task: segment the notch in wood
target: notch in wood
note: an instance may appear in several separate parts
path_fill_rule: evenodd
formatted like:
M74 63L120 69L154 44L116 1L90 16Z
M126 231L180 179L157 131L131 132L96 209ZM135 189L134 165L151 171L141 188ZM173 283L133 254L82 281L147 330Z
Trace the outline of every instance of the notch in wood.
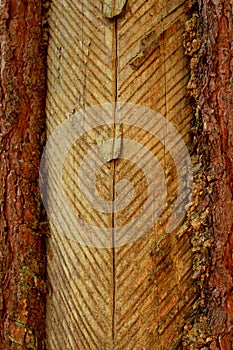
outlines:
M103 11L104 15L108 18L113 18L116 16L120 15L123 9L126 4L127 0L103 0Z

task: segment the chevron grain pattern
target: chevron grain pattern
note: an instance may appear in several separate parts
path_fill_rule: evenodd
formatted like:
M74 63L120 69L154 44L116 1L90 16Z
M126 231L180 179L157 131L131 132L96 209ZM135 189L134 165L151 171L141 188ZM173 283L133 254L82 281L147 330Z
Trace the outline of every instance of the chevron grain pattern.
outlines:
M114 100L115 88L114 59L112 55L112 49L114 45L114 25L106 20L102 14L102 5L94 2L80 1L63 1L59 0L52 3L50 15L50 41L48 59L47 134L52 133L75 108L85 108L90 105ZM112 325L113 311L112 300L113 278L112 253L111 249L100 250L83 246L67 238L51 226L51 237L48 244L48 276L51 288L51 294L48 299L47 312L47 332L48 336L47 345L49 349L111 349L112 339ZM79 162L75 148L71 150L64 168L64 178L68 178L65 188L67 192L69 200L73 202L72 193L75 193L75 183L72 181L76 166ZM95 215L86 208L79 208L86 218L93 222L103 222L107 226L111 225L111 218ZM83 140L81 146L77 148L81 158L88 150L88 140Z
M185 220L174 232L166 233L165 227L176 198L177 184L177 173L170 155L166 148L166 133L162 142L136 127L123 126L123 137L139 141L155 155L166 173L167 189L167 206L163 210L159 220L145 235L126 245L107 248L88 247L66 237L51 224L51 234L48 244L48 276L50 288L47 304L47 347L51 350L67 349L94 350L163 350L181 348L182 334L186 316L190 314L196 297L192 277L192 257ZM117 16L106 16L105 9L114 3L109 1L98 1L52 0L50 15L50 38L48 60L47 128L48 136L63 122L78 110L106 102L127 102L148 107L162 114L174 125L187 145L192 115L186 92L189 71L183 48L184 23L187 19L184 10L184 0L166 1L155 1L129 0L125 3L118 1L125 9ZM114 137L115 114L112 115L112 126L104 126L90 131L74 143L64 163L63 176L63 187L70 205L83 220L95 226L113 229L113 244L118 229L128 223L129 227L128 237L133 237L136 231L142 229L139 224L134 226L134 219L139 215L146 201L148 185L145 175L138 165L121 158L107 162L100 168L96 177L96 185L101 197L107 201L113 201L117 194L117 183L124 178L133 184L135 191L130 203L117 212L111 213L100 212L88 205L82 193L90 194L91 168L85 179L81 179L78 185L77 172L83 159L94 146ZM56 179L50 179L49 196L56 190ZM121 195L129 196L127 188ZM69 217L63 219L69 224ZM153 210L149 219L153 220ZM86 119L94 117L87 115ZM96 115L99 120L103 117Z

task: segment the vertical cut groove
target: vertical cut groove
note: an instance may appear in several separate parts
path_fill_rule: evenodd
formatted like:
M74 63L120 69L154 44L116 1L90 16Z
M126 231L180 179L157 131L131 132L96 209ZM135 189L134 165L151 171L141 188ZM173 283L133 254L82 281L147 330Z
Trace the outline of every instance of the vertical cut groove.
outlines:
M115 194L115 190L116 168L116 159L113 159L113 191L112 196L113 200L112 221L112 257L113 269L112 267L113 275L113 282L112 287L113 285L112 298L112 336L113 348L114 350L115 338L115 309L116 287L116 268L115 263L116 265L115 252ZM115 84L114 89L114 100L115 104L114 109L114 119L113 152L113 156L115 152L114 148L115 146L116 131L117 115L117 111L118 91L118 30L117 19L115 16L114 21L114 61L114 80Z

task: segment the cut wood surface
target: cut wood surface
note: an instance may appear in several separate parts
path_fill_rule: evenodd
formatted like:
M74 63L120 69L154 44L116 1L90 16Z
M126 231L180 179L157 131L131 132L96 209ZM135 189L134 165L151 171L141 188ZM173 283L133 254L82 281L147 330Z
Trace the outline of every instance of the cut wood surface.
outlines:
M192 273L191 250L185 221L170 233L166 232L166 225L176 198L177 186L177 174L174 163L166 149L166 133L163 144L145 134L138 128L124 126L120 131L114 130L115 116L113 112L112 127L103 126L90 131L74 143L64 162L63 177L63 187L70 205L83 220L93 225L112 229L112 247L99 248L82 245L76 239L71 239L51 225L51 236L48 243L48 275L50 291L47 301L47 347L51 350L67 349L94 350L120 349L129 350L179 349L186 317L190 315L196 296ZM156 1L128 0L124 7L122 0L117 5L122 6L119 16L114 16L116 8L112 9L111 15L106 14L106 6L111 6L111 2L92 1L52 0L50 15L50 39L48 57L47 129L49 137L55 129L79 110L107 102L126 102L150 108L160 113L172 123L188 146L191 117L191 108L186 93L188 78L188 66L183 47L184 24L187 20L184 9L184 0ZM143 173L137 165L116 155L100 168L96 178L97 187L102 199L112 201L117 197L116 184L124 178L132 182L136 193L130 206L126 206L119 212L105 213L92 209L84 199L83 192L90 192L89 179L78 183L77 171L90 148L108 139L113 139L118 132L128 139L137 140L155 154L164 170L167 180L167 203L157 224L136 240L122 246L115 245L117 231L142 210L147 194L148 184ZM131 238L141 230L140 226L132 224L128 233ZM49 179L50 197L56 190L56 180ZM69 216L65 220L69 225Z

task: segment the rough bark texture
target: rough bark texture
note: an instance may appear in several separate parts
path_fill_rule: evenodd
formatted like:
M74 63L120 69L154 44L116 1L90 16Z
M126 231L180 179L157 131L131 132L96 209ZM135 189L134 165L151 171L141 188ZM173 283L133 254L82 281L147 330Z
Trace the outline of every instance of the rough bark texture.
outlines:
M45 55L46 41L42 21L43 10L42 1L4 0L1 4L1 72L0 93L1 133L0 148L1 152L0 173L0 271L1 294L0 301L1 322L0 329L0 348L5 350L12 349L43 349L44 344L45 296L45 252L44 233L46 227L42 210L38 185L39 166L44 126L44 103L46 74Z
M232 199L233 189L233 91L233 60L232 56L233 52L232 42L233 38L233 18L232 14L233 6L232 1L226 0L225 2L213 1L207 1L199 4L203 30L203 43L199 65L200 83L200 95L198 100L203 122L203 136L202 140L205 160L205 168L209 185L212 189L210 196L211 200L211 214L213 226L213 241L210 252L211 256L210 271L206 294L208 305L211 329L217 339L211 347L213 349L232 349L233 323L232 257L233 239L233 203Z
M194 268L199 270L195 277L199 283L201 295L200 302L193 326L188 327L188 336L184 341L185 349L233 349L233 291L232 284L233 212L233 136L233 45L233 4L231 0L221 1L204 1L199 0L195 5L193 0L188 3L190 9L193 5L194 13L189 23L188 33L186 37L186 53L192 56L191 63L192 74L189 85L191 92L197 103L195 134L197 155L199 154L202 164L202 168L197 177L200 183L195 185L198 193L194 195L196 202L195 213L190 215L196 218L196 225L193 225L193 236L192 240L196 258L195 259ZM193 30L190 35L190 24Z

